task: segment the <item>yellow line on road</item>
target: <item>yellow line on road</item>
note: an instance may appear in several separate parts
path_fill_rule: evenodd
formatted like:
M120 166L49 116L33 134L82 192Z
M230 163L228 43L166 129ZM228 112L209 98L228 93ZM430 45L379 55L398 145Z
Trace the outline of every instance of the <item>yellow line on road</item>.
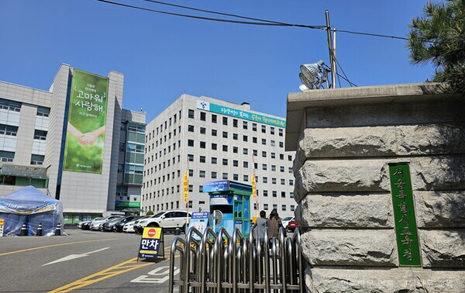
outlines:
M152 263L136 263L137 258L133 258L129 260L86 277L76 281L63 286L54 290L47 292L48 293L63 293L78 289L106 279L124 273L143 267L154 264Z
M91 240L83 241L71 242L56 244L30 248L19 250L2 253L0 253L0 256L2 256L19 253L29 251L43 249L53 247L61 246L78 244L83 243L95 242L102 241L108 241L119 240L116 238L113 238L109 239L105 239Z

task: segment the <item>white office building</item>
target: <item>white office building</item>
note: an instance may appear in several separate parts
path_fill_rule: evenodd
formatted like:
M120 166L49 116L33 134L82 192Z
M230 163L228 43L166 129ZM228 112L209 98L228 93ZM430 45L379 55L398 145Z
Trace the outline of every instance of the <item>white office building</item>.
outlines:
M151 211L155 212L171 209L186 209L183 199L183 176L187 169L189 176L189 198L188 205L189 211L209 211L209 195L202 192L202 187L205 182L225 179L247 184L251 184L252 173L255 172L256 180L258 206L251 198L254 209L251 216L257 216L258 210L265 210L268 214L273 208L277 209L281 217L293 215L296 204L293 197L294 187L294 179L292 168L295 152L286 152L284 147L285 137L285 119L251 110L248 102L240 105L206 97L197 97L184 94L147 125L144 170L144 180L142 192L142 209L146 212Z

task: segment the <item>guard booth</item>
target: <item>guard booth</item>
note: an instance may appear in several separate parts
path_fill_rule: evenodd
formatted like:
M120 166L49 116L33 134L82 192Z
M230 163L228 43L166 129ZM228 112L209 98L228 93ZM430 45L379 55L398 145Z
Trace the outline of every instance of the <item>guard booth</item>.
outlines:
M208 182L203 185L203 192L209 194L210 200L210 215L222 214L221 221L217 221L220 223L214 223L215 219L210 218L209 227L214 228L216 234L223 226L231 236L235 228L239 228L243 236L247 237L248 236L251 224L250 215L250 197L252 193L252 186L228 180L217 180L219 181ZM218 211L222 213L214 212Z

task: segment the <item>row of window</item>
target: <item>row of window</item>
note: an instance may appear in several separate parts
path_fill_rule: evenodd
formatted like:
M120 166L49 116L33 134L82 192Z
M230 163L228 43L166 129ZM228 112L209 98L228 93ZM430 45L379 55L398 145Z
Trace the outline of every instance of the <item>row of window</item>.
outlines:
M151 151L151 149L153 150L159 146L161 147L162 144L168 140L170 140L172 137L172 132L169 132L168 135L169 136L165 135L158 140L158 139L154 142L151 143L153 144L148 143L146 148L145 151L146 153ZM173 132L173 138L175 137L177 133L176 129L174 129ZM181 126L179 126L178 131L180 134L181 132Z
M211 132L211 136L217 136L217 130L212 128ZM232 135L233 140L237 140L239 139L239 135L237 133L233 133L233 137ZM223 130L222 135L223 138L228 138L228 132ZM206 134L206 128L201 127L200 130L200 134ZM248 142L248 136L243 134L242 139L244 142ZM261 144L263 145L267 145L267 140L264 138L261 139ZM258 138L256 137L252 137L252 143L258 143ZM274 140L270 140L270 145L272 146L276 146L276 141ZM280 148L284 148L284 142L278 142ZM190 132L193 132L194 126L190 125L189 125L188 130L189 132L191 128L193 130ZM193 140L189 140L187 141L192 141L192 145L188 145L190 146L194 146Z
M163 132L163 129L167 130L167 128L176 123L178 119L177 118L178 116L180 121L181 119L181 112L180 110L178 114L175 114L166 121L159 126L157 127L146 135L146 141L151 141L149 140L155 139L155 135L159 136L158 135L158 134ZM176 135L176 132L174 132L174 135ZM165 136L165 142L166 140L166 134ZM171 137L171 132L170 135Z
M189 108L188 113L188 118L194 119L195 117L195 110ZM201 121L206 121L207 119L207 113L202 111L200 111L200 117L199 117ZM232 119L232 123L233 127L238 128L239 126L239 120L234 118L229 118ZM211 123L217 123L217 115L215 114L211 114ZM228 121L229 121L228 117L223 116L222 119L222 124L226 126L228 125ZM249 122L247 121L242 121L242 128L247 131ZM275 127L271 126L269 126L269 132L271 135L275 135ZM265 125L261 125L261 132L263 133L267 133L267 126ZM252 130L254 131L258 131L258 127L257 123L252 123ZM283 136L284 131L282 128L278 128L278 132L279 136Z
M0 109L13 111L17 112L21 112L20 111L22 104L22 103L4 99L0 99ZM50 108L38 106L37 109L37 116L45 117L49 117L50 113Z
M17 136L18 128L17 126L6 125L4 124L0 124L0 135L13 136ZM35 130L34 135L34 139L42 140L46 140L47 132L48 131L39 130Z
M14 152L4 151L0 151L0 161L3 162L13 162L15 155L15 153ZM40 155L32 154L30 164L33 165L43 165L44 160L44 156L42 155Z

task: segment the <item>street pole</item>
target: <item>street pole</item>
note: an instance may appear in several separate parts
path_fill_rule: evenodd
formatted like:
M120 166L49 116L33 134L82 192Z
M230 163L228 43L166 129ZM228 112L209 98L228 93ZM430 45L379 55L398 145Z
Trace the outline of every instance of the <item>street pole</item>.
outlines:
M327 10L325 11L326 21L327 39L328 43L330 63L332 81L331 82L331 87L334 88L336 87L336 73L335 75L336 69L335 70L336 65L334 55L335 55L335 51L333 46L333 42L332 38L330 20L329 15L329 11Z

